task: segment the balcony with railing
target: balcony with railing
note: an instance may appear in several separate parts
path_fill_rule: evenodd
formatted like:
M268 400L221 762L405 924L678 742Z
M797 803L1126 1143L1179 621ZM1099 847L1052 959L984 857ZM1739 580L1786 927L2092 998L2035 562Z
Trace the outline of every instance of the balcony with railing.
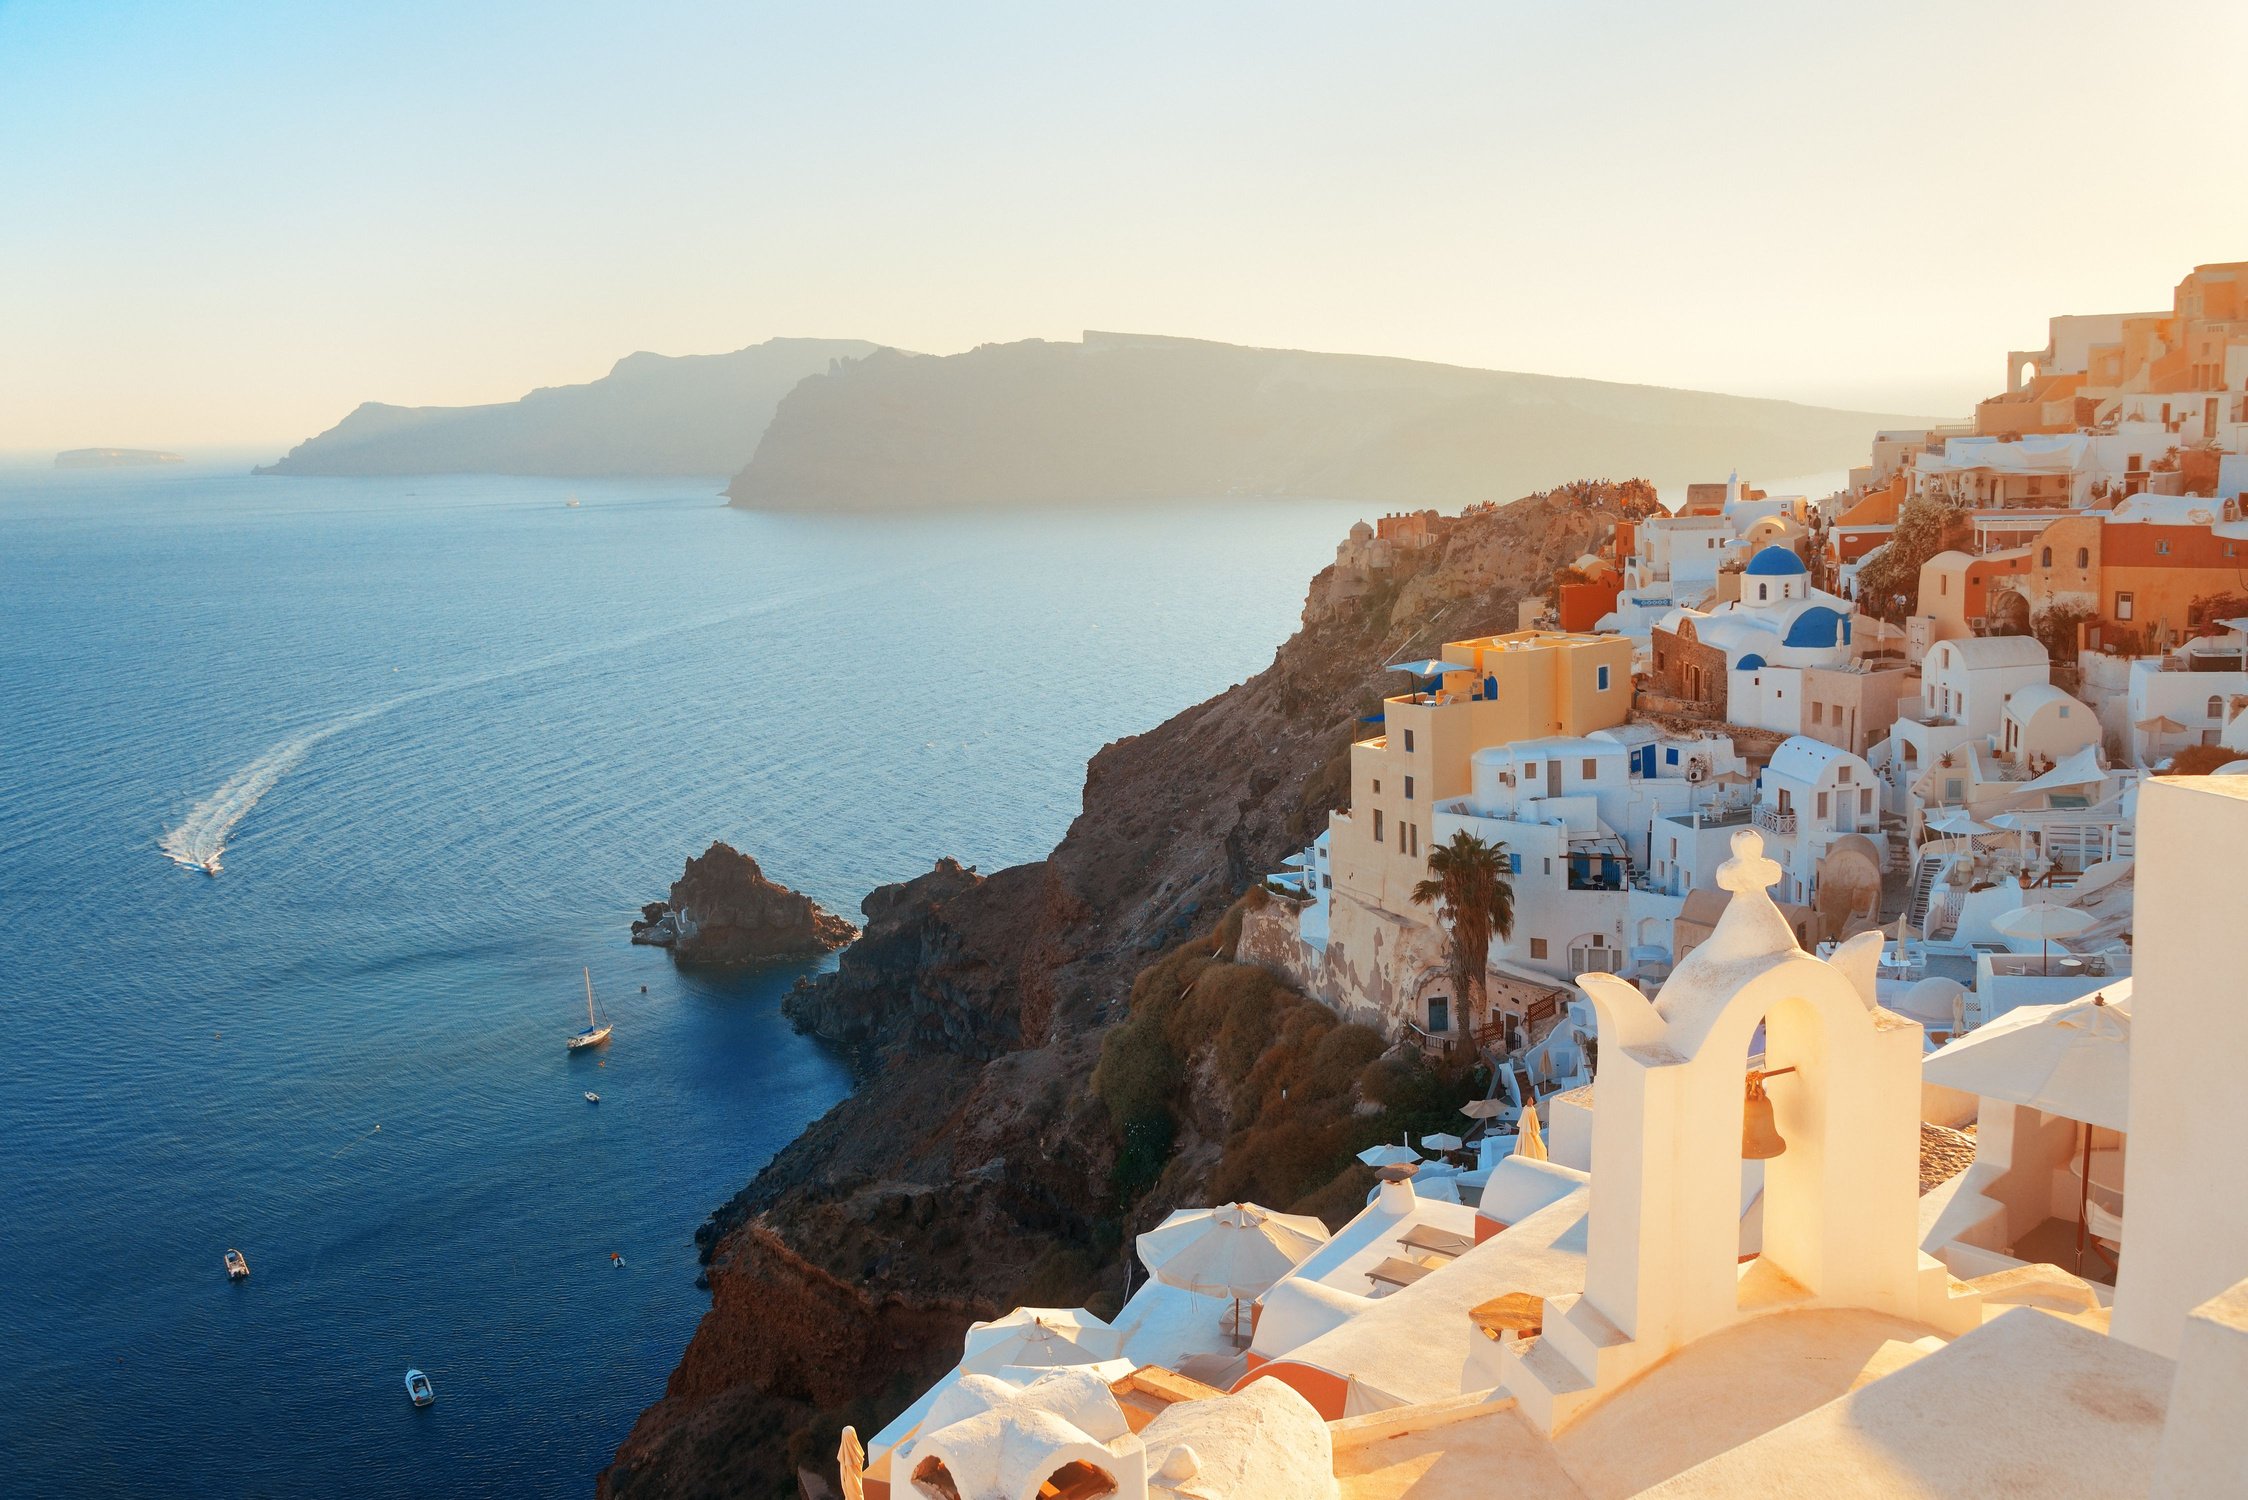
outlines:
M1791 837L1797 832L1797 814L1791 810L1783 810L1773 807L1758 807L1756 818L1757 826L1766 832L1783 837Z

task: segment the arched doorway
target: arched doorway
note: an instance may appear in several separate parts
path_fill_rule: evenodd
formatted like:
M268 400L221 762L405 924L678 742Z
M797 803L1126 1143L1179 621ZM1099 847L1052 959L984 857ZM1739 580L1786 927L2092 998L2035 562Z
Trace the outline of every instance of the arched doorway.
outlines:
M2023 636L2030 634L2030 606L2025 596L2011 588L1993 591L1987 611L1987 634L1994 636Z

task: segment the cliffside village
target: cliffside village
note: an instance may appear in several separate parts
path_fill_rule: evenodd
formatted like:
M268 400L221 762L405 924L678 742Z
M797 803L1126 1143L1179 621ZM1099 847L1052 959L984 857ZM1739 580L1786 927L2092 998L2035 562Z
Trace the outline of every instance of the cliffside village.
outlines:
M1246 915L1238 953L1406 1048L1482 1058L1493 1081L1452 1132L1370 1149L1380 1184L1343 1228L1245 1203L1179 1211L1137 1240L1139 1284L1116 1316L1030 1307L969 1331L959 1365L877 1435L845 1434L838 1479L845 1497L1321 1497L1892 1496L2248 1495L2248 1207L2234 1153L2248 1134L2248 924L2240 921L2248 743L2248 262L2196 267L2161 312L2053 318L2045 348L2007 354L2005 387L1962 426L1885 432L1835 495L1770 495L1736 478L1691 486L1675 511L1621 523L1506 634L1445 642L1428 658L1367 664L1389 687L1350 753L1350 795ZM1512 895L1481 970L1463 983L1448 902L1427 898L1434 853L1489 850ZM1324 588L1366 592L1449 523L1431 511L1354 527Z

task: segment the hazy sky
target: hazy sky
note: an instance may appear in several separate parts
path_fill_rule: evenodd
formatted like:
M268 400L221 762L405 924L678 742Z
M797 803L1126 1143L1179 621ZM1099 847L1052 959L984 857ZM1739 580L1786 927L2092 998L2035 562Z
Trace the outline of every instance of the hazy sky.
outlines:
M369 398L414 405L511 399L532 386L592 379L627 351L716 352L780 334L862 337L933 352L1101 327L1670 384L1909 411L1955 411L2001 382L2006 348L2038 345L2051 312L2160 308L2194 262L2248 257L2237 82L2202 59L2248 57L2248 6L2238 2L1894 5L1304 4L581 4L0 0L0 446L292 444Z

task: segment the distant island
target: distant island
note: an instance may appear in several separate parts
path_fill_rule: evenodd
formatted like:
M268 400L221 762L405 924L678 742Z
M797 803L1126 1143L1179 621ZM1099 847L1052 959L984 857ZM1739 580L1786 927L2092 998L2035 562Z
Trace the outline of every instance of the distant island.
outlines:
M593 477L732 474L749 461L778 401L804 377L878 349L867 341L777 338L730 353L676 357L641 352L620 359L606 376L587 384L537 389L515 402L465 407L406 407L369 402L257 473L286 475L383 476L461 473Z
M1669 388L1465 368L1391 358L1251 348L1180 338L1089 332L1077 343L1029 340L939 358L884 350L805 379L780 404L759 446L727 490L734 505L758 509L890 509L968 504L1099 503L1238 495L1315 497L1448 508L1535 491L1582 474L1640 475L1662 485L1737 469L1784 476L1843 468L1861 459L1874 430L1916 419Z
M82 448L59 452L55 457L54 467L66 469L84 469L130 467L183 463L183 456L166 451L124 448Z

